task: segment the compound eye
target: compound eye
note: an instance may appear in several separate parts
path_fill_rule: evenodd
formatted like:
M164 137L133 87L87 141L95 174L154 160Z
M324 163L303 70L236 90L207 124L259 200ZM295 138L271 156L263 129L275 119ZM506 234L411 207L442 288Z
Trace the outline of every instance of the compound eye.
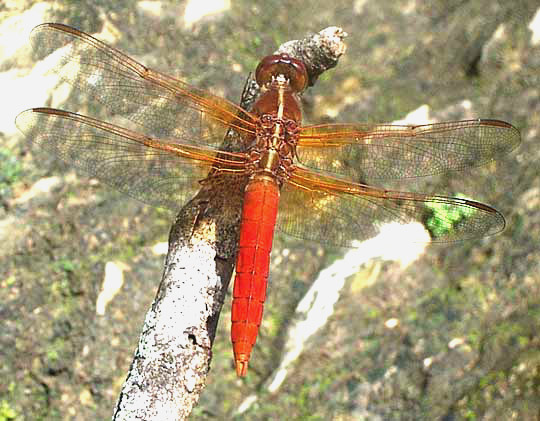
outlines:
M308 80L307 71L303 62L293 58L286 54L281 54L264 57L259 64L255 74L257 83L261 86L266 85L272 81L272 79L280 74L284 75L289 81L291 89L296 92L301 92L306 88Z

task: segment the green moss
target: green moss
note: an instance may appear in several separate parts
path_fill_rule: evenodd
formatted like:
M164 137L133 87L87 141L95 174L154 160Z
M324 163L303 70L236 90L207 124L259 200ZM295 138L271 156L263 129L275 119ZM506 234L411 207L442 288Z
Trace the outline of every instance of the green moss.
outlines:
M381 317L381 313L379 309L375 307L369 307L371 308L367 308L364 314L365 317L369 320L377 320Z
M469 410L463 415L465 415L465 419L471 421L477 420L477 416L474 411L470 410Z
M19 178L21 174L21 165L17 159L8 148L0 148L0 197L4 198L4 199L11 196L13 183L14 185Z
M10 287L14 285L16 281L16 277L13 275L9 275L2 283L3 287Z
M56 262L55 261L55 266L57 270L61 270L68 273L73 272L77 269L77 264L71 260L63 259Z
M58 361L60 357L60 355L57 348L56 350L54 347L54 343L47 351L46 353L46 357L49 362L49 363L56 364Z
M13 409L7 401L3 400L2 400L0 404L0 421L4 421L13 420L17 418L18 416L17 412Z
M427 203L426 205L432 212L431 216L427 219L426 224L428 229L436 239L437 238L443 237L448 233L458 224L475 213L474 208L461 207L457 207L450 204L438 203ZM466 197L458 194L456 197L466 199Z

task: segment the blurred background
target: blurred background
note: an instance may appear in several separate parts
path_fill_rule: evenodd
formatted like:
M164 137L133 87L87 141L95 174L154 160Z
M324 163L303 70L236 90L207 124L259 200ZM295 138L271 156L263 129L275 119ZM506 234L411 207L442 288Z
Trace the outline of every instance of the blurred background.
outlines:
M235 378L229 337L230 293L223 308L206 389L191 419L412 420L538 419L540 408L540 277L539 272L540 152L540 1L413 1L175 1L6 1L0 4L0 366L0 419L88 420L109 419L135 349L143 320L161 278L168 232L175 215L122 196L31 146L13 124L16 115L28 107L52 106L120 123L120 118L62 82L31 49L27 36L34 25L58 21L88 32L143 63L238 102L244 82L259 60L286 41L301 38L329 26L341 26L348 34L347 51L336 68L324 74L302 99L307 122L430 122L483 117L507 120L522 132L522 145L496 165L412 183L409 188L449 195L463 194L498 208L507 218L507 228L501 235L453 244L391 248L395 241L370 243L355 253L277 234L272 254L270 284L262 328L246 380Z

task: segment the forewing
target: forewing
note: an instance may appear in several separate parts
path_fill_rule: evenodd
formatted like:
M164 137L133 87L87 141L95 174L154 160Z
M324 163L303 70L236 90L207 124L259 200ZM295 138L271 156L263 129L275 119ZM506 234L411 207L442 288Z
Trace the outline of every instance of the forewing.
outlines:
M148 137L120 127L77 114L49 108L37 108L24 111L16 117L16 125L36 146L53 154L67 163L85 172L112 187L146 203L175 210L178 209L200 189L200 181L206 178L210 171L219 172L224 178L228 175L240 175L244 174L245 154L220 152L211 149Z
M177 139L179 142L215 146L222 142L227 131L230 127L249 138L254 132L253 117L239 107L228 101L144 66L122 53L87 34L65 25L48 23L35 27L31 34L31 42L35 50L41 54L51 54L56 51L58 61L54 68L61 78L97 100L109 108L112 113L119 114L144 127L147 134L160 138Z
M365 182L411 178L443 173L447 171L455 171L482 165L499 158L517 147L520 141L519 131L508 123L497 120L467 120L414 126L362 124L334 124L302 127L297 150L300 163L305 167L351 178L356 181Z
M323 176L301 168L295 168L291 177L281 190L281 195L277 226L280 231L293 236L320 242L324 244L343 247L353 247L354 242L368 239L378 234L384 224L395 222L402 224L421 222L429 231L433 242L451 242L481 237L496 234L504 229L505 223L503 216L496 210L486 205L468 199L383 190L361 184L347 182L331 177Z

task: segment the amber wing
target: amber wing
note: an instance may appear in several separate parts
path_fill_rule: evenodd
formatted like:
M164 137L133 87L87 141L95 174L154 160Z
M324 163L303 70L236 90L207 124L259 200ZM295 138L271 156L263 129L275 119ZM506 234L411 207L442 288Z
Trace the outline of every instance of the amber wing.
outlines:
M241 134L252 136L255 130L254 117L231 102L187 84L179 80L148 68L115 49L87 34L65 25L52 23L47 23L35 27L31 34L31 42L35 51L43 55L55 54L56 63L54 70L61 78L108 107L112 114L125 117L144 128L145 133L153 137L177 141L186 144L196 144L214 147L220 145L228 129L233 128Z
M405 224L415 222L423 223L429 230L433 242L450 242L481 237L496 234L505 228L505 218L496 210L485 204L462 198L383 190L362 184L349 182L329 176L324 176L302 168L296 168L292 176L282 189L277 225L280 231L293 236L341 247L354 247L354 242L368 239L378 234L384 224L394 222Z
M211 169L218 170L221 176L244 174L245 154L223 152L200 146L178 144L177 140L169 141L147 136L79 114L48 108L36 108L22 112L16 119L16 125L36 146L55 155L67 163L95 177L101 181L143 202L157 206L177 210L196 193L200 186L200 181L206 178Z
M478 119L422 125L356 124L333 124L303 127L300 134L298 150L299 161L304 167L346 177L364 183L377 183L383 180L392 180L419 177L480 166L497 159L515 149L520 143L519 130L504 121Z

